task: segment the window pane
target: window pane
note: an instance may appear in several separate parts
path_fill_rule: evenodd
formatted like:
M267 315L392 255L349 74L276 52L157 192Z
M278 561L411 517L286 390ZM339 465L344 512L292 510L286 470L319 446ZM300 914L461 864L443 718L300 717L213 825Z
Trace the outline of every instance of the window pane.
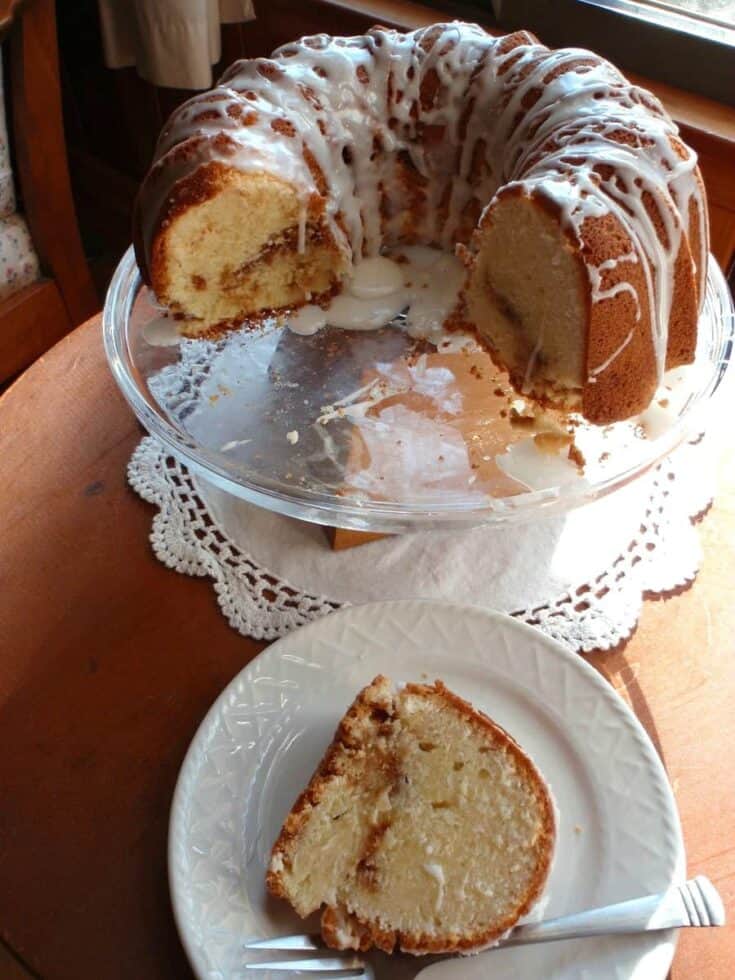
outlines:
M712 20L725 24L735 26L735 0L642 0L643 4L666 9L666 8L679 11L701 19Z
M624 71L628 70L735 106L735 0L492 0L492 6L500 26L506 29L530 29L550 47L579 47L591 49L610 59ZM478 6L491 0L472 0Z

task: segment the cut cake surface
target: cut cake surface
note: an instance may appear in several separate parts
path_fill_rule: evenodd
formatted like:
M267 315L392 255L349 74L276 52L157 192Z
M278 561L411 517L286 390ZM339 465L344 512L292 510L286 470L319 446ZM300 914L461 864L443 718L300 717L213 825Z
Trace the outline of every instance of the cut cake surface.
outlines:
M367 950L370 946L413 953L472 952L493 944L525 914L541 895L550 869L555 837L554 807L547 786L530 759L504 730L437 681L433 685L409 684L396 692L388 678L379 676L361 692L340 723L332 743L306 789L294 805L273 848L266 884L272 893L289 901L302 918L322 908L322 935L329 947Z

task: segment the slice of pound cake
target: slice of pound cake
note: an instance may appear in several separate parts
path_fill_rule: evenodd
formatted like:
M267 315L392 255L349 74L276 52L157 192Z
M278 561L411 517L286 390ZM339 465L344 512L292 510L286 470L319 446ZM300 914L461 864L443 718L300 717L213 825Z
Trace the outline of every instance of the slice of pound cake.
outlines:
M554 807L549 790L531 760L504 730L437 681L433 685L409 684L396 691L388 679L380 675L360 693L340 723L332 743L309 784L294 805L273 848L266 882L272 894L287 899L302 918L321 908L324 941L333 948L366 950L375 945L388 953L398 949L411 953L472 952L491 945L531 909L543 890L551 864L555 835Z

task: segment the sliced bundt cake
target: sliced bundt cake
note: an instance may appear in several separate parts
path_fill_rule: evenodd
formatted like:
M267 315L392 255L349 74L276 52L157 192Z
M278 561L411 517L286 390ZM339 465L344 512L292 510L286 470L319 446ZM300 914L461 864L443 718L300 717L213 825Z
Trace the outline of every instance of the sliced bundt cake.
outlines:
M555 838L553 806L548 788L531 761L505 731L437 681L434 685L410 684L396 692L387 678L379 676L361 692L342 720L323 761L291 811L274 846L266 882L272 894L287 899L302 917L322 908L322 934L328 945L338 948L401 950L416 954L447 951L471 952L491 944L523 916L540 896L549 873Z

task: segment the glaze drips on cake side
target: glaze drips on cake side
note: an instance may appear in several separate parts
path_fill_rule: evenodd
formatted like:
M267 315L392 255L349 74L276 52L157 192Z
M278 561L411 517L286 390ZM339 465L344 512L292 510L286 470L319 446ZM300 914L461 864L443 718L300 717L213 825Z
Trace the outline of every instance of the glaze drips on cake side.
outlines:
M364 260L395 246L428 245L458 251L465 265L464 299L467 317L516 386L602 423L628 417L646 408L666 369L692 361L706 269L708 238L704 193L695 158L658 101L597 56L574 48L551 52L525 31L495 39L473 25L454 23L403 34L378 27L356 38L310 37L278 49L273 58L236 62L212 91L191 100L174 113L162 134L136 209L136 248L141 269L163 303L186 318L185 329L195 334L216 324L327 303Z

